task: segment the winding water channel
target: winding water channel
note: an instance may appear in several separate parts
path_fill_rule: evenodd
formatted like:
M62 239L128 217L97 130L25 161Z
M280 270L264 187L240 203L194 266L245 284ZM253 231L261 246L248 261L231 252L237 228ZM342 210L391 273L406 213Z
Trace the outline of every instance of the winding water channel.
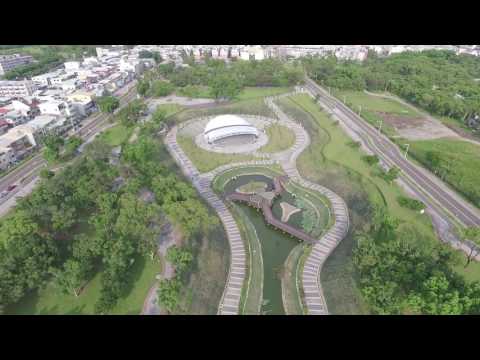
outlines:
M262 313L269 315L280 315L285 314L282 299L281 276L286 259L295 246L300 242L283 233L268 226L263 217L262 212L243 204L238 204L238 206L245 214L254 226L261 244L264 269L263 300ZM229 181L225 186L225 192L228 194L233 192L239 187L253 181L258 181L268 183L268 190L273 189L273 183L271 178L261 175L243 175ZM274 208L278 205L275 203Z

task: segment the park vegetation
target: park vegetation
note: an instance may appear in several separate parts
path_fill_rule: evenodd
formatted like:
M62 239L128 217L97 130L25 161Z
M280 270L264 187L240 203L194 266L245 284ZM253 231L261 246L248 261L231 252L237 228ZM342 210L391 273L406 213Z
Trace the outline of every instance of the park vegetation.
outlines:
M220 100L227 100L236 99L244 87L265 86L290 86L295 85L302 81L303 75L299 68L274 59L270 59L259 61L236 61L228 64L222 60L208 59L202 64L191 62L188 67L175 67L174 63L161 64L155 69L156 77L168 80L181 94L191 97L205 96ZM141 85L142 91L146 91L147 85Z
M372 220L369 230L357 233L357 247L354 252L354 263L359 275L359 284L361 292L374 314L418 314L441 315L476 314L480 313L480 283L476 282L469 283L451 269L459 260L454 251L444 244L418 240L421 235L410 229L405 227L399 230L400 221L394 218L383 209L374 206Z
M94 307L96 313L107 314L125 294L128 282L126 274L139 256L154 257L157 252L157 238L165 221L169 221L179 228L186 239L196 234L207 231L218 223L199 199L193 187L173 173L161 162L166 152L153 131L142 131L136 142L123 146L120 165L111 165L111 147L99 138L87 145L83 155L76 158L57 174L43 170L41 184L29 195L19 201L13 213L0 224L0 304L4 307L15 304L24 297L53 283L60 292L74 296L80 296L84 288L97 273L101 272L101 284L100 295ZM169 253L169 257L178 268L179 273L186 272L193 257L180 248ZM143 189L151 189L155 195L153 201L146 201L139 195ZM60 143L56 137L46 141L57 151ZM187 276L176 278L174 289L187 281ZM74 137L65 146L67 151L79 143ZM127 111L125 118L129 122L136 123L131 112Z
M112 113L118 108L120 104L119 99L113 96L101 96L103 97L99 97L95 100L101 112L106 113Z
M422 202L418 200L403 196L399 196L398 195L397 200L400 206L416 211L420 211L424 209L425 209L425 204Z
M480 78L480 58L465 54L458 55L450 51L429 50L421 52L405 52L387 57L379 57L371 53L366 61L362 63L338 60L334 57L321 58L317 57L305 57L303 61L308 74L315 80L326 86L342 90L367 90L380 92L389 91L431 113L452 118L462 124L476 114L480 114L480 88L476 79Z

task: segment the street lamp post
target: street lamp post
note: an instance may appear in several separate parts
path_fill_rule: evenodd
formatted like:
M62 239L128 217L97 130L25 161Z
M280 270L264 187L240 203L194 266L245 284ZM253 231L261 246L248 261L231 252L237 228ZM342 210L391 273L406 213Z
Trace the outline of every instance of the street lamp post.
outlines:
M380 120L379 121L380 125L379 126L379 131L381 134L381 130L383 123L383 119L382 119Z
M407 158L407 156L410 144L404 144L406 147L405 155L404 156L406 160Z

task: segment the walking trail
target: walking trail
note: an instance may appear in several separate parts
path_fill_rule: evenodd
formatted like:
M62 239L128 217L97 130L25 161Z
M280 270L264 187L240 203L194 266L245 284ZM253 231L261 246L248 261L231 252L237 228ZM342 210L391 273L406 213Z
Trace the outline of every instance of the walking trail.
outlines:
M290 178L303 186L314 190L326 196L330 202L333 210L334 224L313 246L306 260L302 275L302 285L304 292L304 300L308 314L323 315L329 313L321 285L320 274L323 264L329 255L348 232L349 224L348 209L343 199L329 189L302 178L296 167L296 158L310 145L310 138L302 125L290 119L273 101L281 97L293 95L289 93L280 96L264 98L266 103L278 117L278 121L293 131L296 138L295 144L289 149L275 154L262 155L263 159L229 164L221 166L207 173L201 174L196 168L178 144L176 140L178 128L174 126L165 137L165 142L170 153L182 170L186 177L190 179L200 194L212 207L216 211L224 226L230 244L231 254L231 262L226 284L219 306L218 314L230 315L239 314L239 310L241 291L245 281L246 265L246 258L245 247L238 228L228 208L211 189L210 183L216 175L235 167L251 165L260 165L279 164Z

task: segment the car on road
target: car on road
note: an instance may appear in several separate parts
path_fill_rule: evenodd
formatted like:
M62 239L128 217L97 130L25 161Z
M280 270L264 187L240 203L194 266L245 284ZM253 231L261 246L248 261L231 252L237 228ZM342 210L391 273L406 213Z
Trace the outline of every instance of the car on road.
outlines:
M7 196L9 192L5 190L6 191L2 191L0 194L0 199L2 199L6 196Z
M9 192L15 189L17 186L16 184L11 184L13 185L9 185L7 189L7 192Z

